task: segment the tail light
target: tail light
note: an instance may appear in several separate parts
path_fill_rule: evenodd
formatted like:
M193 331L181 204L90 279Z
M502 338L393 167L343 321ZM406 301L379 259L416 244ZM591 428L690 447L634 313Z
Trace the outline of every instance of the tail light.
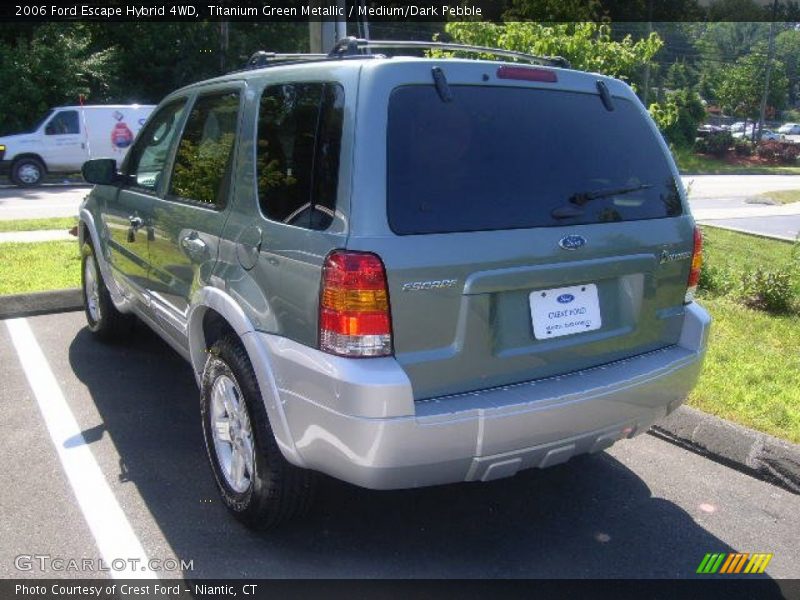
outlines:
M384 265L376 254L336 250L327 255L323 268L320 302L319 329L319 344L322 351L338 355L352 357L363 357L386 356L392 354L392 336L387 283Z
M687 285L687 290L685 296L685 304L693 302L699 281L702 264L702 249L703 243L702 234L698 226L694 228L694 244L691 265Z

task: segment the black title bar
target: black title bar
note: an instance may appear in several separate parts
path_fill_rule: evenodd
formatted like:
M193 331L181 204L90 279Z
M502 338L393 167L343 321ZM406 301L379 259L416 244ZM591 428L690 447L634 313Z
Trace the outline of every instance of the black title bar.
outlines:
M571 2L560 0L430 0L404 1L382 0L232 0L180 0L172 2L113 0L102 2L98 0L80 1L61 0L13 2L0 4L0 20L7 22L77 20L98 22L119 21L251 21L293 22L343 20L354 23L365 19L371 22L397 22L402 21L433 22L478 20L488 22L517 21L557 22L610 20L614 22L743 21L800 21L800 0L742 0L736 3L725 0L575 0Z

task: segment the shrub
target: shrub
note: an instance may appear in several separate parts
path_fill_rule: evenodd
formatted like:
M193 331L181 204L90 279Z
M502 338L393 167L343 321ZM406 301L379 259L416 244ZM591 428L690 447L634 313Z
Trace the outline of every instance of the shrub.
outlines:
M706 154L710 154L719 157L725 156L732 145L734 141L730 133L726 131L721 131L705 137L695 140L695 152Z
M800 122L800 109L789 109L782 112L781 117L784 122Z
M742 279L741 292L741 298L744 304L750 307L774 313L785 313L792 309L794 302L794 295L790 274L781 272L767 271L760 268L745 274Z
M699 289L710 294L720 295L724 295L730 292L735 286L733 279L729 271L707 264L702 267L698 284Z
M787 142L773 141L768 141L758 145L756 151L758 156L772 163L778 164L791 165L795 164L800 156L800 144L795 144Z
M742 139L737 139L734 144L734 150L737 156L751 156L753 152L753 147L752 143Z
M694 91L688 88L668 93L666 103L673 114L673 118L664 123L659 123L666 138L671 142L682 147L687 147L691 145L698 127L706 117L706 110L699 95Z

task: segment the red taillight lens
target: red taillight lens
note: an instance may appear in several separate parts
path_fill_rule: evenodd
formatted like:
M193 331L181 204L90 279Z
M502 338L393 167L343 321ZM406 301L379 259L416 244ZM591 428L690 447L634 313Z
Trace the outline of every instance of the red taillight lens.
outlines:
M695 226L694 233L694 245L690 270L687 285L687 289L685 297L685 303L693 302L699 281L702 265L702 249L703 243L702 234L699 228Z
M546 69L541 69L524 67L502 66L497 71L497 77L500 79L509 79L531 81L554 83L558 81L556 72Z
M378 256L368 253L336 250L330 253L324 262L320 300L319 333L320 350L334 354L355 357L382 356L390 355L392 351L392 336L386 275L383 263Z

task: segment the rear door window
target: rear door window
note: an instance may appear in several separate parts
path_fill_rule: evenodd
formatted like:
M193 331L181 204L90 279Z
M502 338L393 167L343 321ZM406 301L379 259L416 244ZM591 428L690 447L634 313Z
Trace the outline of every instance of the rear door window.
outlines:
M339 84L314 82L285 84L266 87L262 95L258 122L257 169L259 201L263 214L273 221L310 229L323 230L328 228L335 214L343 117L344 91Z
M667 159L651 126L631 101L614 97L615 110L607 111L598 95L526 88L474 86L451 86L453 99L443 103L433 85L417 85L395 88L389 103L387 146L387 208L390 227L397 234L439 233L557 226L663 218L682 214L680 195Z

